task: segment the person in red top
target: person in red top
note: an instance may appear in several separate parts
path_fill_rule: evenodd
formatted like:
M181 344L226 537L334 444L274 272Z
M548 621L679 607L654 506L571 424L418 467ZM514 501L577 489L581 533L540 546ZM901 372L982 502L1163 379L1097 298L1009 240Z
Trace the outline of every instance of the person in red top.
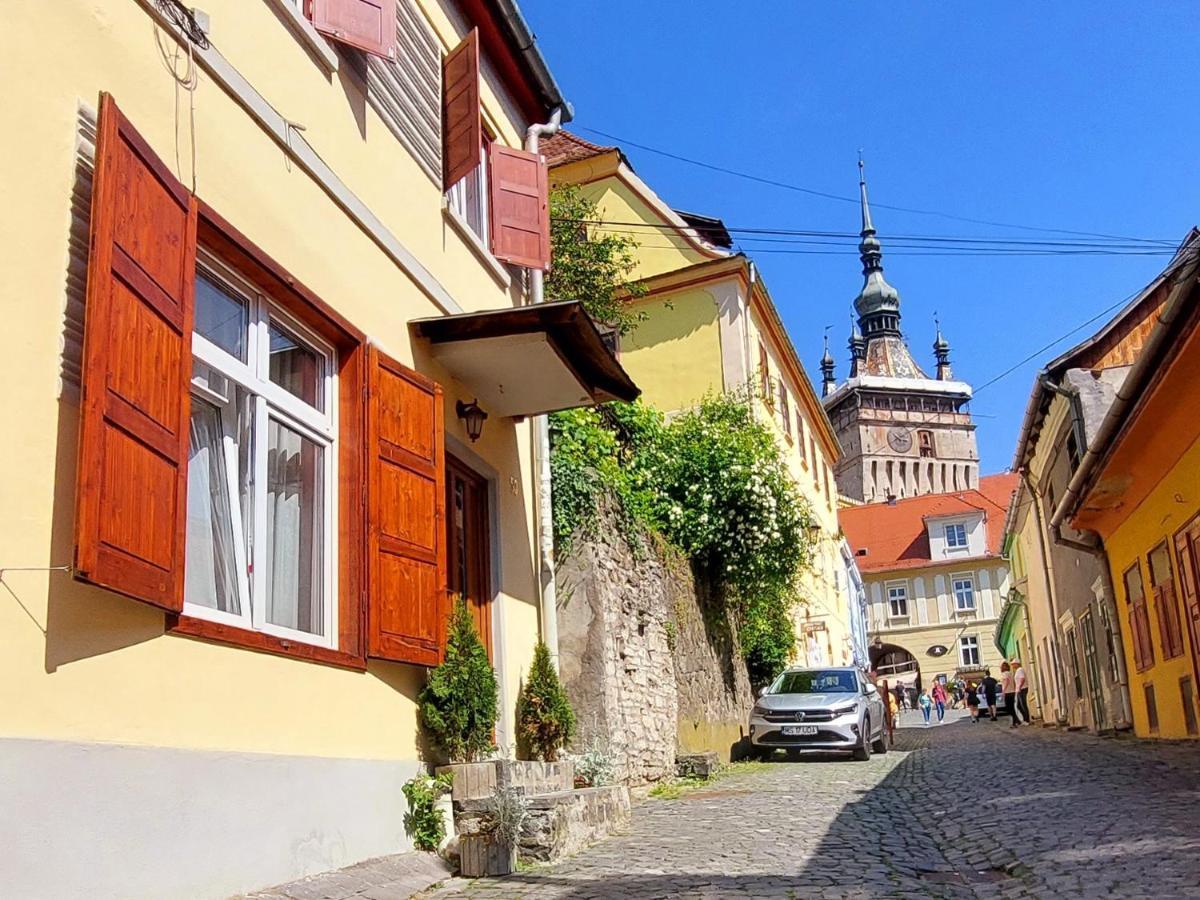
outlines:
M940 680L935 682L931 691L931 697L937 710L937 718L939 723L943 722L948 695L944 684Z

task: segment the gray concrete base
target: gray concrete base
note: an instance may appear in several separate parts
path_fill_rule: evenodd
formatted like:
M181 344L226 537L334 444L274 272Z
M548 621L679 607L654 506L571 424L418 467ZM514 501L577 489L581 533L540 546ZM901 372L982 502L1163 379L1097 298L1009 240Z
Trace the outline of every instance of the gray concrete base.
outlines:
M316 875L245 896L237 900L350 900L355 897L370 900L405 900L452 875L452 868L435 853L411 852L366 861L340 870Z

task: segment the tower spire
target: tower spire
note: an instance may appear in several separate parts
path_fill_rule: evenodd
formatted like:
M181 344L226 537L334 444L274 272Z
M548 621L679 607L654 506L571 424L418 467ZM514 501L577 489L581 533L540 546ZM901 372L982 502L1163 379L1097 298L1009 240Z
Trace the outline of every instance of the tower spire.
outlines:
M935 312L935 341L933 345L937 371L937 379L945 381L953 380L953 375L950 363L950 346L940 330L940 322Z
M867 275L875 271L882 272L882 254L881 245L876 235L876 231L872 221L865 178L865 164L860 150L858 162L860 181L860 198L862 222L862 229L860 233L860 257L863 264L863 274Z
M835 374L835 362L830 352L829 345L829 330L830 326L826 326L824 337L824 350L820 365L822 376L822 396L829 396L834 390L836 385Z

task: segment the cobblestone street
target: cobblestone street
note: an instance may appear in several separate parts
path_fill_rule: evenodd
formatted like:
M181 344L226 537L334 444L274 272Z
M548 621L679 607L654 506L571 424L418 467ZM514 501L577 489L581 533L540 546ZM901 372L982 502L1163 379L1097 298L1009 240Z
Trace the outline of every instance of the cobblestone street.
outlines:
M918 713L907 713L893 751L863 764L832 757L795 763L777 762L762 770L734 775L673 800L650 799L635 808L631 829L555 866L519 873L504 880L449 881L423 897L601 898L710 897L850 898L897 897L1200 897L1200 761L1194 745L1154 745L1130 739L1113 740L1035 727L1012 730L1006 722L972 724L957 713L942 726L921 727Z

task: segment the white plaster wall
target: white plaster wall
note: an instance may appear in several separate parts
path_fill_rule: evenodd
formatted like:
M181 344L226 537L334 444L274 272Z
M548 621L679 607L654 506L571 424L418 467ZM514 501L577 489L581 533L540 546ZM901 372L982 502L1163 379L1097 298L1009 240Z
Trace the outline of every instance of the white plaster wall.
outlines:
M2 739L0 747L0 895L25 900L172 898L221 898L347 865L368 858L412 849L401 822L406 806L400 786L419 769L419 761L389 761L184 750L114 744Z
M929 620L927 605L927 597L925 587L925 579L918 577L913 580L913 590L916 619L918 624L927 624Z

